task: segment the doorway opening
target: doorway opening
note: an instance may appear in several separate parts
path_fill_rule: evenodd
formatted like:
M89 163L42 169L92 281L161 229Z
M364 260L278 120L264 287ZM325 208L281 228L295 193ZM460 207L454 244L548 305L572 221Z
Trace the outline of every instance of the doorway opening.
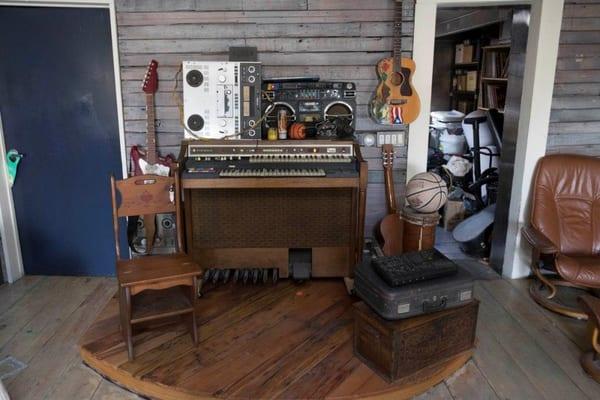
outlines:
M491 271L502 272L507 231L516 147L530 13L529 6L496 7L481 7L439 8L437 12L432 83L427 170L438 173L449 185L449 200L442 210L441 225L437 228L436 247L448 256L477 274L488 275Z

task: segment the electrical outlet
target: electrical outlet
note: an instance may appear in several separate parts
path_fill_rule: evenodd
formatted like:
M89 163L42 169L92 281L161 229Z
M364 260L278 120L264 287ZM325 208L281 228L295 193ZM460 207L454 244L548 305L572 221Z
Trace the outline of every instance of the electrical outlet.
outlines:
M404 146L405 144L404 135L406 134L403 132L387 132L377 132L377 146L381 146L384 144L391 144L394 146Z

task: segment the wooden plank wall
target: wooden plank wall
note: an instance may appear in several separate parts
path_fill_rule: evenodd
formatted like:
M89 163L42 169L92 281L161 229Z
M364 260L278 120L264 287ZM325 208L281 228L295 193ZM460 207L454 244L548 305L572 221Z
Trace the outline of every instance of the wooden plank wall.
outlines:
M322 80L346 80L356 82L358 91L357 130L359 134L387 130L391 128L374 124L368 118L366 105L377 83L374 65L381 58L389 56L392 45L394 0L117 0L117 17L127 150L133 145L145 143L145 111L141 85L147 63L154 57L159 63L159 91L156 97L158 144L160 152L177 154L178 146L183 136L177 104L173 97L175 75L182 60L227 60L229 46L256 46L264 66L264 75L269 77L314 74L320 75ZM370 166L366 234L370 235L376 223L384 213L383 179L380 150L376 148L365 148L363 153L368 158ZM403 39L404 56L411 56L414 0L405 0L403 29L407 37ZM398 197L402 194L405 180L406 150L405 146L398 148L395 177ZM175 96L181 96L181 79L179 79L179 89L175 90Z
M547 148L547 153L576 153L600 156L600 0L566 0L564 9L555 82Z

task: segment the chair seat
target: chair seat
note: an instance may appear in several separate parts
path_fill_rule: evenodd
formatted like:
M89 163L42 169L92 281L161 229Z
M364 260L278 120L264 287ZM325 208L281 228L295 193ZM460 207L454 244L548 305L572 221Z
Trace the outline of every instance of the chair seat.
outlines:
M120 287L123 287L153 283L186 277L201 276L203 272L200 266L188 256L184 254L175 254L171 255L166 255L148 256L127 260L119 260L117 263L117 275Z
M561 254L557 256L555 263L556 269L563 279L575 284L592 288L600 288L600 256L570 256Z

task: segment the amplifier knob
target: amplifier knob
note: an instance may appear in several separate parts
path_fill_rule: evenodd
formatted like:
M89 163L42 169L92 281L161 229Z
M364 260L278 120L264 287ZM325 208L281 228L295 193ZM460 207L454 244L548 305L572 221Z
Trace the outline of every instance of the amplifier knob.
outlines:
M219 82L225 82L226 80L226 79L225 75L219 75L218 78Z
M249 123L249 126L253 128L254 126L255 128L256 124L255 120L249 120L248 125Z
M248 78L248 82L250 83L254 83L256 79L255 78L254 76L249 76Z
M220 123L221 127L226 127L227 125L227 120L222 119L221 121L220 119Z
M248 67L248 72L250 73L254 73L256 69L254 65L253 67L252 65Z
M256 135L256 131L252 129L251 128L248 132L248 136L253 137Z

